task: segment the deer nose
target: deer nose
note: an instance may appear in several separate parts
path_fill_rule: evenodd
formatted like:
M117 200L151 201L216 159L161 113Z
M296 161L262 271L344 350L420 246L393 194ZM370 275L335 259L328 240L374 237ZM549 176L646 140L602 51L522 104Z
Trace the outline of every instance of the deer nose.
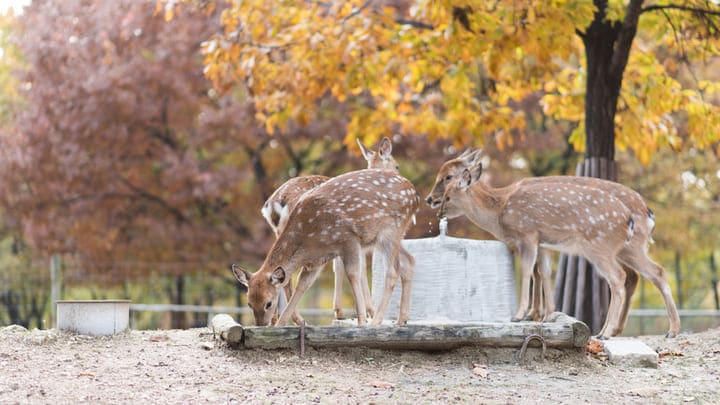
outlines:
M431 196L428 196L426 199L426 201L428 205L432 205L432 202L433 200Z

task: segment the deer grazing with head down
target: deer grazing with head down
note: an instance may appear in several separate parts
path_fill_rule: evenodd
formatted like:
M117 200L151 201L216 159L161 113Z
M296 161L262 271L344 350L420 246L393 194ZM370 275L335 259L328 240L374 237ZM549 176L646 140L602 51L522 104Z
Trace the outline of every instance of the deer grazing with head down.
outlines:
M295 312L300 299L319 274L326 262L338 257L342 260L354 296L359 324L366 324L366 304L360 280L360 255L372 249L374 254L382 254L389 265L382 298L372 322L377 325L382 322L392 292L399 276L402 284L399 324L405 323L408 317L414 260L404 263L398 260L401 241L418 207L418 198L414 186L406 179L391 171L374 169L366 169L344 174L329 180L302 195L295 205L259 271L254 274L238 267L235 273L239 281L248 287L248 304L253 309L256 325L269 325L277 305L279 290L289 283L295 270L302 267L296 289L287 306L277 321L277 325L286 325L289 319Z
M527 185L540 184L555 184L554 187L562 187L566 184L588 185L603 190L622 202L630 211L635 225L634 232L639 240L652 241L652 231L655 225L654 215L641 196L635 191L617 182L585 177L571 176L545 176L522 179L522 183ZM554 310L550 286L551 282L550 253L543 249L539 249L537 265L533 275L533 285L534 291L532 305L523 319L541 320ZM431 207L435 208L440 205L445 189L445 185L461 174L464 169L468 169L480 164L481 150L472 151L468 149L459 156L444 163L436 179L435 184L426 200ZM633 295L640 278L635 270L621 263L626 274L625 288L628 298L623 305L621 325L625 324ZM540 297L545 298L542 303Z
M328 176L316 175L307 175L293 178L284 183L270 196L261 209L262 214L277 237L284 228L289 214L304 193L311 190L330 179ZM392 155L392 143L389 138L383 137L378 145L377 151L367 150L358 138L357 143L360 150L367 163L367 169L378 169L398 172L399 167ZM340 259L336 257L333 261L333 269L335 276L333 304L335 319L344 319L344 313L342 308L343 282L345 275L343 264ZM368 284L366 271L361 270L366 268L364 253L360 258L360 274L366 305L367 315L374 317L374 308L370 291ZM398 265L408 266L413 259L405 249L401 247L398 259L404 262ZM286 285L285 290L286 297L292 297L292 281ZM293 321L299 324L302 320L300 314L296 313L292 315ZM236 275L237 267L232 271Z
M630 299L626 286L628 279L627 269L642 274L657 286L663 295L670 320L669 337L679 333L680 322L663 269L647 257L648 235L639 234L632 212L622 201L603 189L595 186L597 179L578 177L566 182L520 181L503 188L494 188L479 180L483 168L479 162L474 166L463 169L459 176L448 179L442 168L438 178L445 179L443 196L440 200L440 215L450 218L464 215L474 223L511 247L519 255L521 267L521 302L515 319L521 318L529 303L529 284L537 258L549 249L573 255L583 256L594 265L599 274L610 285L611 299L606 321L598 336L604 338L619 334L624 327L626 307Z

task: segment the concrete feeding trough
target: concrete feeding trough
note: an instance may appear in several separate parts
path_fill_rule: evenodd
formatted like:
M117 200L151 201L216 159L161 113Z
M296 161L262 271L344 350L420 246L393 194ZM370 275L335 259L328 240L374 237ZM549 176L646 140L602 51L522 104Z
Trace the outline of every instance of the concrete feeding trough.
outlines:
M111 335L126 331L129 325L129 316L130 300L65 300L61 301L57 301L57 327L61 330L86 335Z
M445 323L508 322L516 309L516 286L512 254L504 243L498 241L465 239L446 236L448 223L443 219L440 224L440 236L430 238L403 240L403 245L408 252L414 256L416 263L414 272L409 323L432 324ZM376 305L380 302L385 279L386 267L381 255L373 255L372 272L372 284L373 300ZM401 284L398 280L384 319L396 319L398 315L401 288Z

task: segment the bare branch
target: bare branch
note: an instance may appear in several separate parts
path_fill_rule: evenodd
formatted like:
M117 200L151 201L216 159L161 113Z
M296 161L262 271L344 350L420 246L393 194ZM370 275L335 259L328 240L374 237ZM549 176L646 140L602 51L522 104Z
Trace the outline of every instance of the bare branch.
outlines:
M709 15L720 16L720 10L712 10L696 7L682 5L672 4L668 4L666 5L652 5L642 8L640 12L642 13L659 10L666 10L671 9L697 13L705 15Z
M185 222L186 219L182 212L177 209L178 208L173 207L166 201L160 197L153 194L133 184L127 179L122 176L118 176L119 180L124 184L130 189L138 195L160 206L174 216L178 222Z
M610 66L611 72L615 80L622 80L622 74L627 64L632 44L637 31L637 27L640 14L642 7L643 0L631 0L627 7L625 18L620 26Z
M395 20L395 22L402 25L409 25L415 28L425 29L428 30L432 30L435 28L433 25L425 23L418 21L399 18Z

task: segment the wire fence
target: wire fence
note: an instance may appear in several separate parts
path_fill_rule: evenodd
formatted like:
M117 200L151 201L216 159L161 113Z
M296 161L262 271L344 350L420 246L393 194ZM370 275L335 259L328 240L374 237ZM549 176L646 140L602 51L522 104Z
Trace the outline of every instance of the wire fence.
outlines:
M168 274L168 268L178 269L178 264L135 263L122 265L140 268L132 272L118 271L119 265L114 264L105 271L84 272L65 261L60 276L61 287L54 285L49 264L20 267L0 267L0 326L19 324L27 327L52 328L52 310L55 299L131 299L131 328L136 329L160 329L198 327L206 326L213 315L219 313L232 313L241 324L253 324L252 315L246 303L246 295L221 263L182 264L186 267L176 274ZM684 331L700 331L720 326L720 311L716 309L715 297L717 286L706 279L685 283L681 292L685 304L680 313ZM635 295L633 308L623 335L659 334L667 331L667 318L659 292L644 280ZM316 283L301 301L301 313L311 324L329 324L333 319L332 305L333 271L324 271ZM345 295L343 304L347 314L351 314L352 299ZM688 265L689 269L700 268L702 263ZM50 294L54 287L58 292L55 298ZM673 292L678 293L673 284Z

